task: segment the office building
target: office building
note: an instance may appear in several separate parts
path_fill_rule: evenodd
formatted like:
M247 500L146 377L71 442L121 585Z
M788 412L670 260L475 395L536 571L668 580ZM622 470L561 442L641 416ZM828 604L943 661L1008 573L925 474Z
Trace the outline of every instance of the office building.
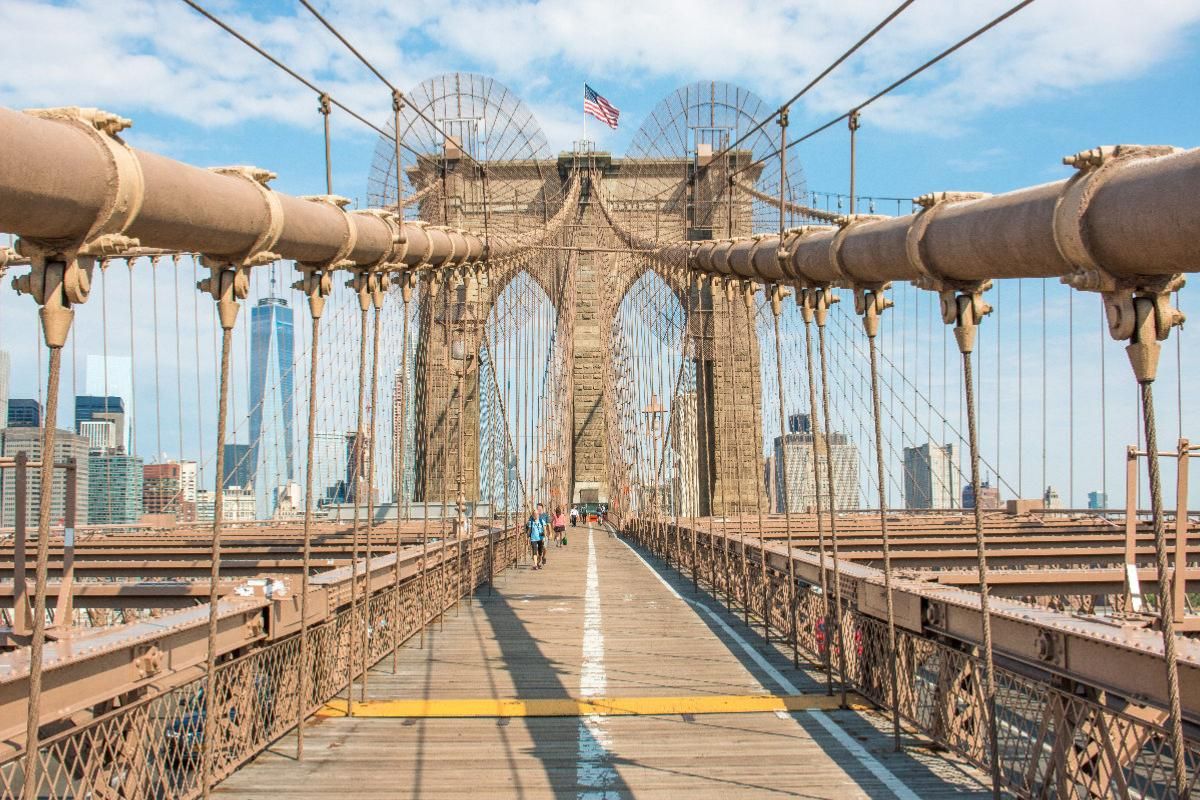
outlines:
M958 488L961 484L957 450L953 442L942 445L927 443L918 447L904 448L904 490L906 507L912 509L952 509L960 507Z
M788 433L801 433L812 434L811 418L809 414L805 413L796 413L788 416Z
M174 463L178 463L180 470L180 480L183 500L194 504L196 500L196 494L198 487L198 466L196 461L190 460L182 460Z
M1107 494L1101 491L1093 491L1088 493L1088 509L1095 510L1102 510L1108 508L1108 499Z
M139 521L143 513L143 464L140 458L117 452L92 452L88 457L89 480L88 505L88 521L90 525L111 525L132 524Z
M252 521L256 519L256 507L257 503L254 491L249 489L231 488L224 491L222 497L222 522ZM213 522L215 513L215 493L208 490L197 491L197 520L203 522Z
M1056 488L1052 486L1047 486L1043 495L1043 508L1048 509L1059 509L1063 508L1063 503L1059 494Z
M113 420L103 419L101 420L86 420L78 424L78 433L88 440L90 450L107 452L117 450L116 426Z
M54 458L59 464L73 458L76 465L76 526L86 524L89 519L89 464L87 439L69 431L56 430L54 445ZM11 427L0 432L0 455L11 457L23 451L32 462L41 459L43 430L39 428ZM0 470L0 526L13 527L15 520L15 474L13 469ZM67 471L55 468L51 486L51 521L55 526L65 522ZM40 469L30 469L27 474L25 519L28 526L36 527L40 496Z
M143 466L143 511L145 515L170 514L179 522L191 522L196 520L196 507L195 462L171 462Z
M253 472L250 460L250 444L224 444L224 458L222 486L227 489L232 488L251 488L253 484Z
M251 310L250 382L249 387L249 441L246 465L249 479L236 484L244 488L256 487L260 516L270 516L273 511L273 489L295 478L294 457L295 433L294 384L294 345L293 312L285 299L273 296L275 280L272 274L270 295L260 299Z
M859 455L856 444L844 433L834 432L827 444L825 435L812 432L808 415L799 414L789 417L789 426L794 430L785 436L775 438L772 458L775 468L775 495L772 503L778 511L803 512L818 509L817 486L814 468L819 469L822 493L819 506L823 509L828 507L828 469L831 461L833 469L834 509L844 510L860 508L859 475Z
M13 399L9 398L7 412L7 427L14 428L37 428L41 426L42 408L39 401L32 399Z
M316 432L314 436L314 464L313 487L317 496L333 502L342 502L345 498L345 480L347 468L346 434L338 432Z
M980 509L998 509L1003 507L998 486L991 486L988 480L982 480L980 490ZM962 508L971 509L975 508L975 503L972 484L968 483L962 489Z
M274 490L272 519L297 519L303 517L305 508L302 489L295 481L290 481Z
M89 438L89 441L109 442L93 449L108 449L125 451L125 406L121 396L102 396L80 395L75 397L75 422L76 432ZM87 426L88 434L84 429L85 423L97 423ZM112 427L106 429L105 423Z

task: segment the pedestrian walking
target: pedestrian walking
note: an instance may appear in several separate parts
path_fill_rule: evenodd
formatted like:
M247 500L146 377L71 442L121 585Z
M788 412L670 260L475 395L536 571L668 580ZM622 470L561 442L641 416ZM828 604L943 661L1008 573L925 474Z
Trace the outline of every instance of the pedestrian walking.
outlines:
M541 569L545 562L545 543L546 527L540 512L529 515L527 526L535 570Z
M554 514L552 518L552 526L556 541L556 547L562 547L566 545L566 528L567 518L561 506L555 508Z
M571 527L576 527L578 523L579 517L579 510L577 506L572 506L570 513L570 521Z

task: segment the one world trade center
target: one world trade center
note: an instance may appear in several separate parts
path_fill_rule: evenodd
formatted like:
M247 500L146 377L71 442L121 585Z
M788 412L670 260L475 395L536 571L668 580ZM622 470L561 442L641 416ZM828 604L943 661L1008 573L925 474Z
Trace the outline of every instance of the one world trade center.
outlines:
M276 491L294 478L294 385L293 365L294 343L293 312L285 299L275 296L273 275L270 293L251 309L251 339L249 396L250 408L248 465L253 476L259 516L273 514Z

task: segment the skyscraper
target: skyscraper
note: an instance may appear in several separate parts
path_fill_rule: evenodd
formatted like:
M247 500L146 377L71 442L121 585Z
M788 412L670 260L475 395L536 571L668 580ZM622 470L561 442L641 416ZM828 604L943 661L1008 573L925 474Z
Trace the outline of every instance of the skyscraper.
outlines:
M224 458L222 486L226 488L235 487L243 489L251 486L253 479L253 473L250 458L251 445L234 443L224 445Z
M942 445L927 443L922 446L904 449L904 490L906 507L912 509L951 509L959 507L959 495L960 475L957 450L952 442Z
M143 464L140 458L116 452L92 452L88 457L89 484L88 493L88 523L94 525L133 524L139 521L143 512Z
M1108 499L1107 494L1101 491L1092 491L1088 493L1088 509L1095 510L1102 510L1107 508L1108 504Z
M293 358L294 345L293 312L285 299L274 296L274 279L272 275L270 295L259 300L251 312L251 338L249 398L250 410L248 465L249 481L238 485L255 487L259 515L265 517L273 513L273 490L295 478L294 461L295 424Z
M834 505L837 510L856 509L860 504L859 481L859 454L856 445L845 433L834 432L827 445L825 435L812 433L808 414L798 414L789 416L789 426L794 432L775 438L773 458L776 473L774 507L780 511L799 512L818 508L814 464L820 471L822 493L820 506L824 509L828 506L828 461L832 459Z
M75 397L75 425L77 434L86 435L93 444L93 449L125 450L125 406L121 396L102 396L80 395ZM88 425L86 423L102 423Z
M344 498L345 477L348 465L345 434L334 432L317 432L314 436L314 465L313 485L315 495L320 498L327 498L339 501Z
M18 398L8 400L7 421L7 427L36 428L41 426L41 404L36 399L28 399Z

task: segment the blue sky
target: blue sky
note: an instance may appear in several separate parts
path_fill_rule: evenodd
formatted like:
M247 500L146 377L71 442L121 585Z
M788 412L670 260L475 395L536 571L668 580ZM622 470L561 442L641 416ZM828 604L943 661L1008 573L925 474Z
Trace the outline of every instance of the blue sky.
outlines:
M1098 144L1121 142L1199 144L1200 4L1179 0L1143 1L1134 15L1121 0L1040 0L864 115L860 180L864 194L908 196L943 187L997 191L1063 176L1060 156ZM324 12L403 90L438 72L468 70L494 75L523 97L541 122L553 149L567 148L582 128L581 85L586 80L623 110L621 129L599 135L601 146L620 154L649 110L672 89L695 80L722 79L745 86L773 104L786 98L889 11L894 2L743 2L736 11L720 2L611 3L591 9L563 1L414 3L390 6L355 0L322 4ZM10 106L99 105L134 119L131 142L198 164L252 163L277 171L282 190L309 193L323 185L319 120L313 95L177 0L77 0L52 4L10 0L0 7L0 27L7 43L0 57L0 103ZM844 110L1004 9L1009 0L920 0L817 89L793 113L793 131L803 131ZM389 92L296 3L213 0L208 6L335 96L383 125L389 117ZM351 118L334 114L335 189L348 197L363 196L375 135ZM845 129L841 125L803 146L800 155L812 190L844 191L847 179ZM49 57L52 52L87 53L81 57Z
M997 192L1067 176L1060 157L1092 146L1125 142L1200 146L1200 3L1183 0L1144 0L1131 12L1128 0L1041 0L865 114L860 134L859 189L861 194L908 197L943 188ZM566 0L450 1L395 4L350 0L317 6L403 90L441 72L464 70L493 75L522 96L540 122L553 150L566 149L582 130L582 84L587 81L622 110L622 126L613 133L589 124L601 147L622 154L646 114L675 87L698 80L724 80L744 86L774 105L789 96L896 5L894 0L811 0L807 2L688 0L583 4ZM322 140L315 96L177 0L5 0L0 6L0 105L17 108L62 105L98 106L133 119L132 144L200 165L253 164L278 172L277 189L303 195L323 191ZM801 133L848 108L1009 6L1010 0L921 0L792 110L792 132ZM390 117L390 93L296 3L213 0L206 5L347 104L384 126ZM333 116L334 192L363 199L377 135L341 113ZM0 291L0 345L14 350L14 395L34 395L37 377L32 361L33 303ZM845 192L848 178L846 130L840 124L799 149L810 191ZM1077 376L1097 374L1097 299L1076 297L1077 335L1088 344L1076 354ZM1061 355L1067 333L1067 296L1054 285L1048 306L1051 358ZM1109 436L1109 486L1120 486L1118 448L1133 435L1127 425ZM1118 345L1108 341L1107 381L1123 388L1128 369ZM1026 347L1040 346L1040 315L1027 310ZM1164 405L1175 401L1173 355L1161 382ZM98 311L89 304L80 315L84 330L94 334ZM1123 408L1113 401L1113 417L1131 420L1130 389ZM1077 496L1100 480L1081 476ZM1049 425L1065 426L1060 406ZM1015 289L1005 286L1002 296L1012 306ZM1174 418L1180 413L1172 404L1159 415ZM1184 381L1185 398L1200 391ZM1089 420L1094 403L1077 411Z

